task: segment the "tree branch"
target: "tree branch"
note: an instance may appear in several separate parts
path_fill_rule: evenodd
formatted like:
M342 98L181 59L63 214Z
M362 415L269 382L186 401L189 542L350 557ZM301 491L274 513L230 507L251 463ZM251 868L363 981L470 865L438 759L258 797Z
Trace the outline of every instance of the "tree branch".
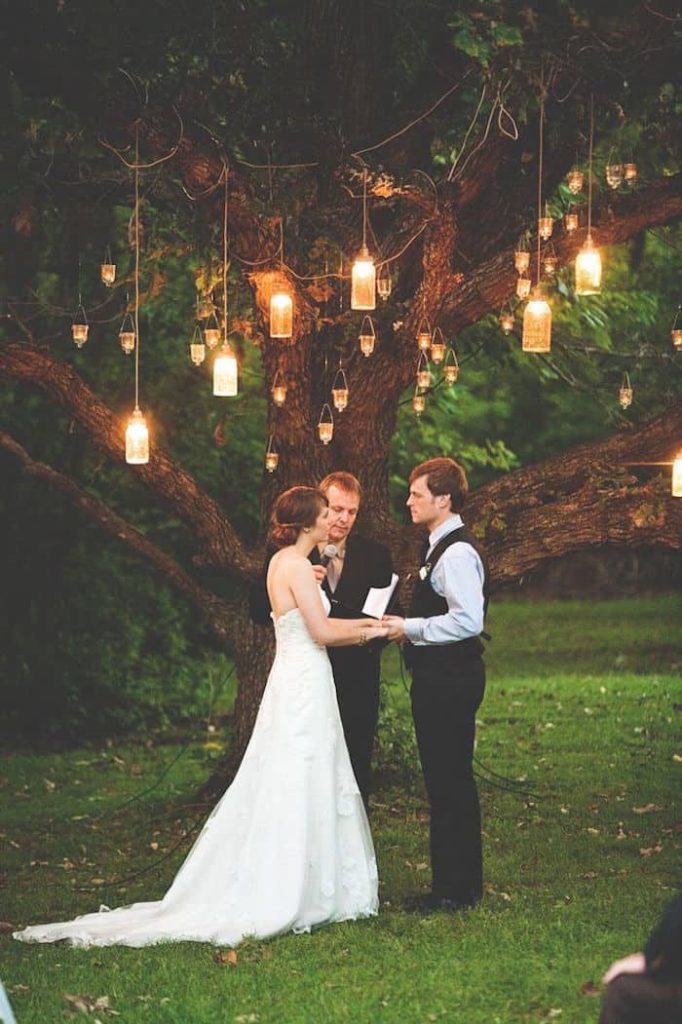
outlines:
M604 203L599 212L592 234L595 242L601 248L623 242L645 229L672 223L682 217L682 174L678 173L662 182L629 195L615 198L612 203ZM442 305L441 322L449 331L454 332L479 321L488 313L501 307L514 292L517 278L511 250L497 255L474 269L457 288L453 290ZM576 255L586 238L585 228L569 234L559 228L552 240L560 266L568 264Z
M682 550L682 501L671 497L667 472L641 484L632 469L671 463L682 431L682 402L638 429L627 429L596 443L583 445L543 462L505 475L470 495L465 516L484 540L496 583L513 581L546 560L594 545L613 544L658 544L673 550Z
M17 458L21 464L23 472L45 482L63 494L78 508L107 532L125 543L129 548L152 564L172 587L198 610L221 641L235 641L234 632L231 626L234 620L233 609L229 604L205 590L172 558L150 541L139 531L100 500L89 494L68 477L46 464L32 459L28 452L8 433L0 430L0 446Z
M161 497L192 530L198 542L202 561L221 567L244 579L253 578L261 567L260 553L247 550L217 502L200 489L195 480L172 460L159 443L152 443L149 464L130 468L155 494ZM10 380L19 380L41 389L50 400L60 404L83 429L91 442L115 462L123 463L125 455L125 428L123 422L97 397L72 368L35 347L12 342L0 343L0 377Z

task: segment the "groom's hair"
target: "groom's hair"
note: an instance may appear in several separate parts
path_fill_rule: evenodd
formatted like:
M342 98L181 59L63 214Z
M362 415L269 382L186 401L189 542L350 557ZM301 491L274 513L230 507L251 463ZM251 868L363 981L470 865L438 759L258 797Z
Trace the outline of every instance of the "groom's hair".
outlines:
M430 492L434 495L449 495L451 500L451 508L453 512L462 512L469 490L468 483L464 469L453 459L448 457L438 457L420 464L412 470L409 479L409 484L413 483L417 478L426 477L426 484Z
M343 491L357 495L359 501L362 496L362 492L359 480L352 474L346 471L340 470L329 474L319 483L319 489L326 494L330 487L334 486Z

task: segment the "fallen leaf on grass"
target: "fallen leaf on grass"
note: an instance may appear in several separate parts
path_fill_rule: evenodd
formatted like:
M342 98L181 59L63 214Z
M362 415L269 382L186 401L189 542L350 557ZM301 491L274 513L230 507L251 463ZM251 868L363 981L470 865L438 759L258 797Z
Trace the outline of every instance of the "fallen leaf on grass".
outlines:
M225 965L236 966L239 958L237 950L227 950L225 951L219 951L213 956L214 961L220 965Z
M247 1014L241 1014L235 1017L234 1019L237 1024L256 1024L260 1019L259 1014L255 1013L249 1013Z
M13 931L15 927L12 923L5 921L0 921L0 934L5 934Z
M119 1015L118 1012L111 1008L109 998L107 995L95 998L81 994L77 994L63 993L62 997L65 1002L80 1012L85 1014L99 1012L103 1011L111 1015Z
M31 991L30 986L19 983L9 987L9 992L12 994L16 994L25 993Z
M579 990L581 994L591 997L599 996L601 993L600 987L591 980L588 980L581 985Z
M46 791L50 793L56 791L56 783L49 779L45 778L43 780L43 785Z
M682 755L676 754L674 754L672 760L677 763L682 763Z
M661 853L663 849L662 843L658 843L654 846L649 848L640 848L639 852L641 857L649 857L653 855Z
M644 814L660 812L665 808L654 803L648 803L640 807L633 807L632 809L635 814L642 815Z

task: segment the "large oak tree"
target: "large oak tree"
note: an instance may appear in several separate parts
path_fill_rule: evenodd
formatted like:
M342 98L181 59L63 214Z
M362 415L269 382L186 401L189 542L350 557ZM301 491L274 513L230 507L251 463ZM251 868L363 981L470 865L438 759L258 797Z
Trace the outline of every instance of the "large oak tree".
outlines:
M41 391L108 460L123 463L123 409L111 407L73 367L39 286L46 217L59 210L65 225L63 261L73 257L84 229L96 228L103 209L129 205L131 144L137 132L143 157L143 225L165 218L178 232L144 248L142 335L145 340L145 307L170 290L164 258L195 254L199 288L222 303L219 265L224 176L228 182L233 322L242 332L241 350L258 348L266 396L278 371L289 383L286 404L267 413L280 456L277 474L262 478L262 524L277 492L294 483L313 483L333 468L345 468L359 476L364 489L363 529L390 542L400 571L415 557L413 533L391 517L386 470L400 402L413 384L418 355L414 334L424 313L451 338L507 303L515 291L514 248L537 214L538 99L544 94L547 120L543 190L557 209L568 197L560 182L585 148L588 98L595 94L598 148L616 137L623 120L635 125L630 137L650 141L662 174L643 155L637 188L595 192L594 226L600 247L616 245L678 220L682 212L682 182L666 138L676 57L670 46L671 14L639 3L591 14L587 5L461 4L456 15L447 4L381 6L356 0L307 0L302 4L195 4L192 11L151 3L141 8L121 0L109 5L27 3L17 16L8 50L14 113L35 112L26 134L12 136L18 169L9 194L12 258L6 270L9 317L0 347L0 381ZM472 494L468 518L487 546L494 582L511 582L556 556L604 543L682 547L682 503L670 498L667 472L641 475L635 466L669 462L682 435L682 404L677 400L650 421L533 466L505 474ZM187 526L194 539L194 564L185 567L74 477L45 463L4 425L0 443L31 474L59 491L150 563L195 607L237 660L240 685L236 713L238 751L247 740L272 652L262 628L250 626L242 600L226 601L203 586L195 567L212 567L244 585L256 577L263 547L247 545L222 505L155 438L149 464L129 470ZM362 241L362 180L366 173L371 212L369 244L390 269L394 290L377 315L379 342L370 360L357 351L360 316L348 309L349 259ZM328 447L316 440L316 423L341 356L352 396ZM284 280L295 296L295 328L290 342L268 338L268 296ZM585 227L570 235L559 224L552 243L560 268L569 266L585 237ZM280 221L286 236L285 264L279 262ZM105 305L102 322L115 316Z

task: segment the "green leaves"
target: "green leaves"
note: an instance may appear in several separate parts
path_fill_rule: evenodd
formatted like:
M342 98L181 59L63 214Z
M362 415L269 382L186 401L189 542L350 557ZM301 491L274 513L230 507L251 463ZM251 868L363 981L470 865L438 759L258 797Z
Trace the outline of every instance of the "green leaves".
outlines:
M516 25L504 23L499 20L502 5L494 2L477 5L478 9L472 14L459 13L449 24L455 31L452 40L453 47L479 62L484 68L489 65L499 50L522 46L523 40L521 29Z

